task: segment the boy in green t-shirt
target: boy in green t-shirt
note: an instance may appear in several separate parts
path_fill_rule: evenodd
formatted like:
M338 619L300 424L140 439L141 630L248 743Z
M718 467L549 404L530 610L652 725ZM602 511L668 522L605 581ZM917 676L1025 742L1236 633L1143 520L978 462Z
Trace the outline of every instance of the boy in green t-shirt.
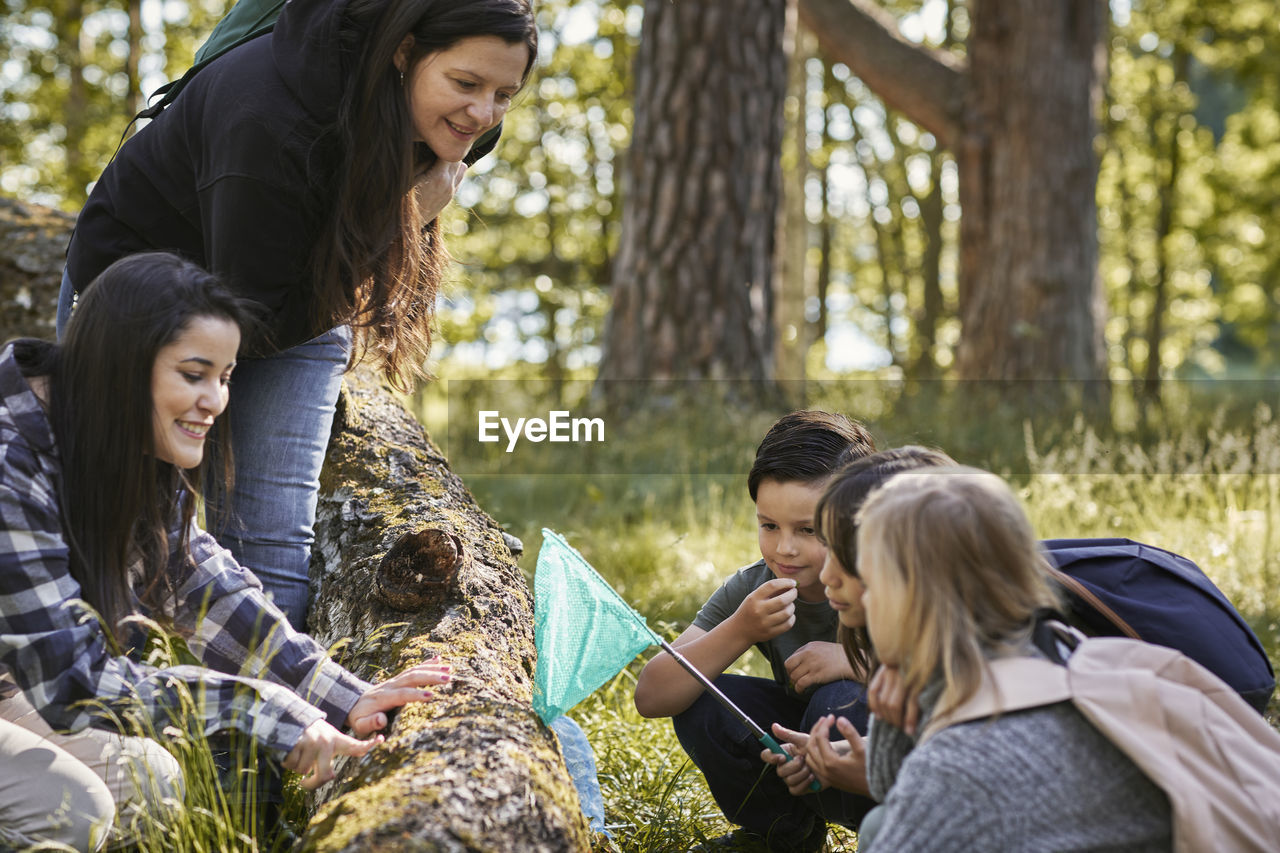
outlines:
M759 446L747 483L755 505L762 559L730 576L700 610L693 622L672 644L767 732L773 722L806 733L821 716L834 713L849 718L862 733L866 728L865 688L857 683L837 638L838 617L828 604L819 577L827 549L814 533L814 507L831 475L845 464L874 452L873 440L861 425L841 415L806 409L783 417L770 428ZM634 703L646 717L671 716L681 744L706 777L713 795L727 818L744 829L716 841L730 847L752 839L774 851L817 851L824 845L827 821L854 826L874 803L865 796L832 790L794 798L760 759L759 741L666 654L661 652L648 662L638 679ZM773 679L728 675L723 672L754 645L771 663ZM832 739L842 739L833 726Z

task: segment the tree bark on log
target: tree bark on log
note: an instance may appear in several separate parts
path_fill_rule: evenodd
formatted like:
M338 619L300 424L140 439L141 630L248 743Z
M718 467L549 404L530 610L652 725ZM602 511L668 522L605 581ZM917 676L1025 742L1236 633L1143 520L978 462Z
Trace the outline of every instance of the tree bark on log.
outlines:
M436 654L454 665L451 683L435 688L436 699L405 707L395 717L384 742L363 759L340 765L339 778L315 793L316 812L304 837L305 848L320 851L589 851L590 835L556 739L530 708L535 657L531 593L497 524L483 512L423 429L372 372L361 367L347 376L323 474L313 559L312 633L325 645L337 645L340 660L372 681ZM5 340L23 335L53 339L53 322L65 248L74 218L53 210L0 198L0 332Z
M557 851L590 849L589 833L556 740L530 709L535 662L531 595L497 524L482 511L425 432L367 367L348 374L323 473L312 565L311 631L325 645L352 638L343 662L366 678L395 672L436 653L455 667L451 684L435 688L437 699L401 709L384 743L316 795L320 807L303 841L315 851L462 851L483 850Z

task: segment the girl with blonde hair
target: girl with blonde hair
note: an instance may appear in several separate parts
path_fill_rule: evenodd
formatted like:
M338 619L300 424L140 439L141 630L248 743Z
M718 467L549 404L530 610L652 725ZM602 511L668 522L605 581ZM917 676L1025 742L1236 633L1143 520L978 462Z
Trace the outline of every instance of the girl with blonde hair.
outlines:
M872 795L884 804L860 835L860 849L915 851L941 849L1157 851L1171 849L1171 813L1167 796L1067 701L946 728L919 745L902 729L879 716L872 720L867 746L867 773ZM858 515L856 574L864 588L859 605L881 666L896 669L905 695L919 695L922 724L955 708L979 690L988 661L1005 656L1041 656L1031 638L1038 611L1056 606L1032 528L1017 498L1000 478L978 469L958 467L903 472L873 494Z

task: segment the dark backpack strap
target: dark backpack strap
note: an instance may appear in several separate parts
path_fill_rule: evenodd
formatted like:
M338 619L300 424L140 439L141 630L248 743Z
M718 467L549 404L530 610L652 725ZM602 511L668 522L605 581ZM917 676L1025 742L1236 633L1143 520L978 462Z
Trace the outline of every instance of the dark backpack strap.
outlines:
M1072 600L1082 601L1091 610L1077 613L1086 623L1093 622L1092 616L1102 619L1120 636L1124 636L1134 639L1142 639L1136 630L1131 626L1089 588L1075 578L1050 565L1049 572L1051 579L1064 589ZM1109 630L1098 630L1101 626L1092 624L1095 633L1111 634Z

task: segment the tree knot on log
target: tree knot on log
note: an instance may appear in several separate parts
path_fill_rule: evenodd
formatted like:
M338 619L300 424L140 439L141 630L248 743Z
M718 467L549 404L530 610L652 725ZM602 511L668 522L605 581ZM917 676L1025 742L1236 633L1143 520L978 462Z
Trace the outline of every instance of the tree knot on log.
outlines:
M454 579L467 560L468 556L459 537L453 533L436 528L427 528L422 530L404 534L394 544L381 561L375 576L375 592L381 601L394 609L407 612L416 612L442 601Z

